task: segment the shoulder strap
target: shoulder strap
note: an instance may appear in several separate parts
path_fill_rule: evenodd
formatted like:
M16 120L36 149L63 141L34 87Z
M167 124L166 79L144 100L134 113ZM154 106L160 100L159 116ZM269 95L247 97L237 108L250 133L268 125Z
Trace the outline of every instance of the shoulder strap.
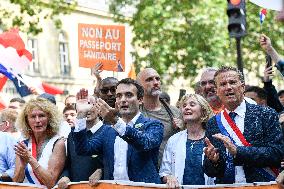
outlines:
M173 125L175 125L174 122L173 117L174 119L174 115L172 111L169 106L164 99L160 98L159 99L160 101L162 105L163 105L167 112L170 118L171 122L173 128L177 128Z

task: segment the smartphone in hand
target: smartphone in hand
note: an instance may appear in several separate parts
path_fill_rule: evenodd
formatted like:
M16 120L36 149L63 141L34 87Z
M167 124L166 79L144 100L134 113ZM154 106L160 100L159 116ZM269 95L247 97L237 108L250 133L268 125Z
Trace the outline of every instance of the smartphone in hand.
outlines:
M266 54L266 68L273 66L272 65L272 59L270 55Z

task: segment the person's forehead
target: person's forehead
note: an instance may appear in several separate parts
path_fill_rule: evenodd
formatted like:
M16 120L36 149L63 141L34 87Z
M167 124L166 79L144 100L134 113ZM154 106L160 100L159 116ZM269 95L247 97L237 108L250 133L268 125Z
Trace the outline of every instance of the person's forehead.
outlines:
M27 114L43 114L41 113L45 114L47 113L39 108L34 108Z
M103 88L107 87L106 88L112 87L116 87L116 86L118 82L114 80L108 80L110 81L106 81L102 82L101 87Z
M21 105L20 102L16 101L15 102L11 102L10 101L9 106L15 106L19 107Z
M152 69L149 69L145 71L143 75L144 76L144 80L145 79L152 77L160 77L156 70Z
M117 86L116 93L116 94L121 93L126 93L128 92L135 93L136 95L137 91L136 85L135 87L133 84L120 84Z
M225 80L229 78L232 79L239 79L238 73L235 71L230 71L232 70L224 72L223 72L219 74L218 74L217 78L223 80Z
M66 99L66 103L72 103L72 102L76 103L76 97L70 96L72 97L67 97Z
M66 114L76 113L76 111L74 110L67 110L63 113Z
M188 97L184 102L184 103L188 104L193 102L196 103L198 102L196 98L192 96Z
M204 81L213 80L214 78L214 73L215 75L216 71L211 70L213 71L208 71L203 73L201 76L200 81Z

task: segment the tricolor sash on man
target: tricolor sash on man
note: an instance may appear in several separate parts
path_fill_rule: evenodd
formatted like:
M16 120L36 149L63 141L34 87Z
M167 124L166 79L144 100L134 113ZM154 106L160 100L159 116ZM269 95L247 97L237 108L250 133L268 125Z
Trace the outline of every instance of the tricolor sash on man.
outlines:
M223 110L223 111L216 115L216 121L221 133L222 134L230 138L234 145L239 146L252 146L245 138L241 131L239 129L236 124L231 118L225 110ZM277 174L278 174L276 170L272 168L267 167L265 168L257 168L258 173L272 181L276 179ZM232 155L229 153L227 153L227 164L225 172L225 177L224 175L225 180L228 179L231 181L230 179L232 171L233 159ZM235 133L232 135L228 134L230 133Z

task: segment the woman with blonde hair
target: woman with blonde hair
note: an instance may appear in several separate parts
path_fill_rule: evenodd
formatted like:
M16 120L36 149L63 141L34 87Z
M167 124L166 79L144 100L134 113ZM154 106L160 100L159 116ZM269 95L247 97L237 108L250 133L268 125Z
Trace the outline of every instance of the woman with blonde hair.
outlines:
M42 98L36 98L38 99L33 99L26 103L17 120L16 124L24 137L25 140L15 145L16 161L15 171L13 181L16 182L24 182L41 185L45 185L46 187L51 188L55 185L58 178L63 169L66 157L64 139L63 139L57 135L62 117L59 112L56 106L47 100Z
M163 158L159 174L162 178L163 182L167 184L169 188L177 188L181 185L198 185L213 184L213 178L208 177L204 174L202 165L204 156L203 151L204 146L205 148L205 140L204 142L205 134L206 124L209 119L213 116L213 112L210 107L207 101L201 96L197 94L186 94L180 101L180 108L182 113L185 130L181 131L170 137L167 143L166 147L164 151Z

